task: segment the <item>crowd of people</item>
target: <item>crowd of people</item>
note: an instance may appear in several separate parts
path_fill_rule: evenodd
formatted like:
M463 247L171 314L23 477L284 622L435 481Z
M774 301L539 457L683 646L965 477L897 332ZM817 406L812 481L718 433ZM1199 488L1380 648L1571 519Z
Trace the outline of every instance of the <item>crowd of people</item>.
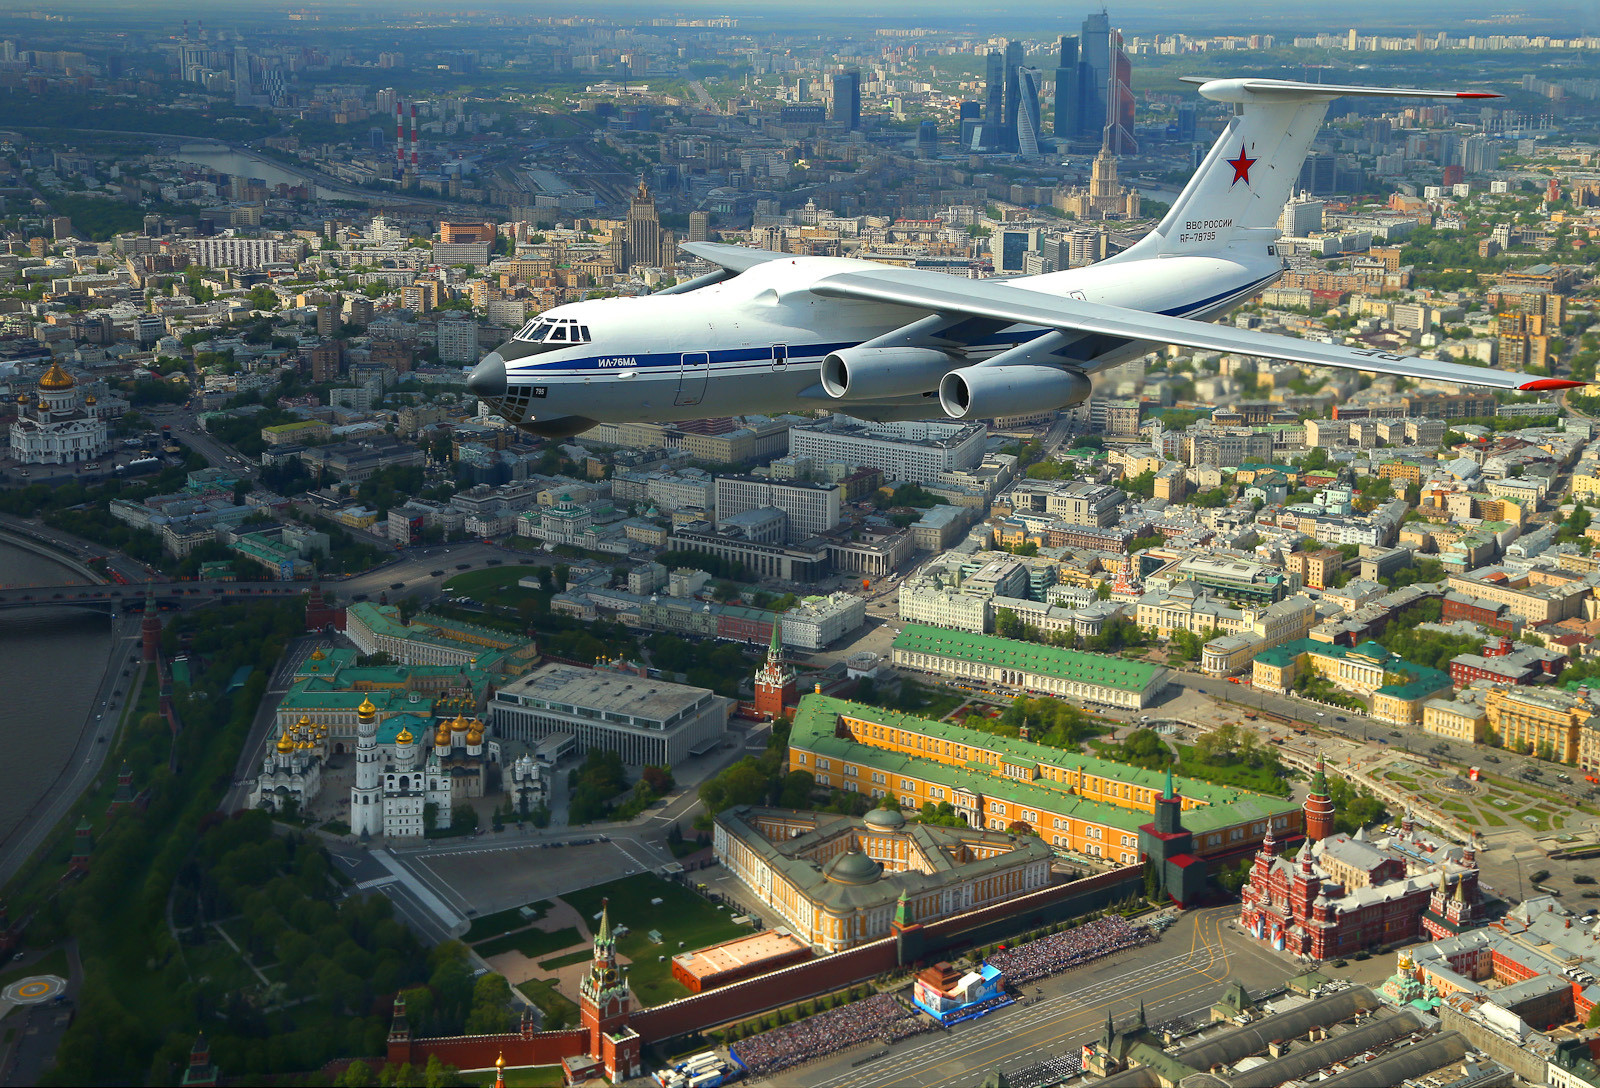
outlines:
M911 1030L895 1036L901 1022L914 1018L932 1026L926 1017L910 1011L892 995L879 994L776 1028L733 1044L730 1051L752 1077L762 1077L815 1060L870 1040L902 1038L917 1032Z
M1112 915L995 953L987 957L987 962L1002 971L1010 985L1021 985L1123 950L1154 942L1156 936L1145 926L1132 924L1120 917Z
M1007 1079L1012 1088L1046 1088L1077 1076L1083 1072L1081 1053L1073 1053L1051 1058L1018 1071Z

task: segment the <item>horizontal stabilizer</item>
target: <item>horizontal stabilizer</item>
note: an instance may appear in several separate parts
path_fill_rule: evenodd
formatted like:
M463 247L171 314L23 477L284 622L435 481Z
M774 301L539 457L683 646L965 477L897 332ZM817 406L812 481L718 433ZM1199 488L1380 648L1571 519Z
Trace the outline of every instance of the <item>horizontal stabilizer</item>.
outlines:
M1445 99L1485 99L1503 97L1497 93L1480 91L1452 91L1406 88L1384 88L1364 86L1315 84L1293 81L1251 78L1233 78L1211 79L1205 77L1183 76L1180 81L1199 85L1199 94L1219 102L1242 102L1250 98L1306 99L1343 97L1411 97Z

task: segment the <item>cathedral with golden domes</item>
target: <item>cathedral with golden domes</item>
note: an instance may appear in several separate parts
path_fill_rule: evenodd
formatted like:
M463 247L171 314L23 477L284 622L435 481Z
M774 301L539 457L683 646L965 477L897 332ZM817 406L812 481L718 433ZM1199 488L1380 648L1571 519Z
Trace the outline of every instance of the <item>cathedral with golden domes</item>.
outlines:
M441 720L431 736L416 737L405 724L388 744L380 744L378 710L368 697L358 706L355 780L350 799L350 828L356 836L422 837L426 831L428 806L434 806L436 828L448 828L458 791L462 798L483 796L485 763L498 761L498 746L486 743L483 722L458 715L454 720Z
M249 802L251 808L263 808L275 813L283 813L292 805L302 814L320 793L322 768L326 756L327 726L315 726L308 717L303 716L297 724L284 730L271 753L264 758L261 771L251 791Z
M70 464L95 460L111 449L108 423L93 411L95 402L92 395L85 396L74 379L57 363L53 364L39 380L36 399L24 393L18 396L18 418L10 427L11 456L21 464Z

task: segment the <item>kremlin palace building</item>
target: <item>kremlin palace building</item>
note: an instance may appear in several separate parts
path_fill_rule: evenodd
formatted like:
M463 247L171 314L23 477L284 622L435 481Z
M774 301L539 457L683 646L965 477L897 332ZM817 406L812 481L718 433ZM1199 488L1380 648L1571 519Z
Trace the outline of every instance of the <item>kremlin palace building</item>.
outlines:
M1121 864L1137 863L1139 827L1149 822L1164 788L1162 774L1019 739L1009 738L815 694L801 697L790 735L788 769L810 771L821 788L865 793L875 799L893 795L905 809L948 802L973 828L1004 831L1017 823L1027 824L1047 846ZM1193 834L1194 853L1204 859L1255 850L1269 834L1280 841L1301 836L1303 811L1291 801L1188 779L1177 779L1184 827Z

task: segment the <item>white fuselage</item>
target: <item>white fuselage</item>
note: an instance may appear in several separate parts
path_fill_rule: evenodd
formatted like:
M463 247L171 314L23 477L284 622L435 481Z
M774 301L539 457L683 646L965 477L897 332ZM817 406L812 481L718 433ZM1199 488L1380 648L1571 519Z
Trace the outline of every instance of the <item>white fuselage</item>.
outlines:
M502 346L508 395L495 403L510 420L536 428L540 422L570 417L602 422L669 421L715 416L830 408L849 412L855 401L830 399L821 389L818 371L826 354L882 337L927 315L904 306L824 298L808 290L821 277L881 265L844 258L794 257L764 262L730 279L686 293L583 301L546 311L545 319L574 319L585 328L589 342L567 346L540 345L535 355L515 339ZM1209 255L1137 258L1134 252L1088 267L1004 281L1019 292L1076 298L1150 312L1200 319L1216 316L1257 293L1281 273L1281 261L1253 245L1249 256L1226 251ZM973 339L954 352L952 369L976 363L1045 333L1040 327L1015 325ZM1062 360L1089 373L1138 357L1154 348L1148 341L1097 343L1085 358ZM938 401L928 401L926 416L940 416Z

